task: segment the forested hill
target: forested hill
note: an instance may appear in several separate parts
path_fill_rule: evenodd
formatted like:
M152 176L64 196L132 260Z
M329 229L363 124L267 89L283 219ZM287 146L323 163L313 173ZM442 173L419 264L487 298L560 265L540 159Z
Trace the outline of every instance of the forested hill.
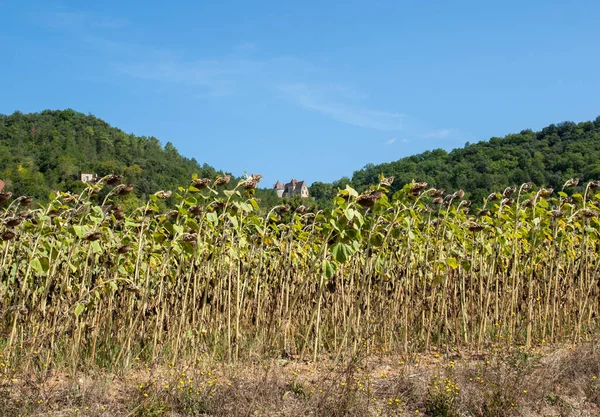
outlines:
M135 184L135 191L138 196L144 196L162 189L171 190L188 183L194 173L202 177L214 178L217 172L214 168L205 164L201 167L196 160L183 157L170 142L163 147L157 138L128 134L91 115L85 115L69 109L61 111L46 110L40 113L26 114L16 112L11 115L0 115L0 179L4 179L15 194L32 196L38 200L44 201L51 190L76 191L84 187L78 178L79 171L96 173L99 177L111 173L123 173L127 182Z
M348 181L356 188L360 190L378 182L378 177L381 172L386 176L395 176L396 180L393 185L393 192L412 180L428 182L432 186L449 190L464 189L474 202L480 201L492 191L502 190L506 186L531 181L539 186L551 186L559 189L567 178L578 177L586 181L600 178L600 116L593 121L579 123L567 122L549 126L538 132L526 130L500 138L493 137L488 141L467 145L461 149L455 149L450 152L440 149L429 151L393 162L376 165L370 164L355 172L351 179L344 178L332 184L313 183L310 189L312 195L318 199L327 200L338 187L343 188Z

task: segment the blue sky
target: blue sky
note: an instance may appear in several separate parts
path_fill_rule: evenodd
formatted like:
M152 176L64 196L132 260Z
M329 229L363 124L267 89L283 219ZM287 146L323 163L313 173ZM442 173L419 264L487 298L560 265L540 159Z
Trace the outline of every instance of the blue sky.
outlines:
M240 176L244 171L264 174L263 186L295 177L309 181L334 181L368 164L389 161L434 148L450 149L529 128L538 129L555 122L591 120L600 114L599 1L400 1L196 1L52 1L0 0L0 114L70 108L97 116L129 133L158 137L164 145L169 140L185 155Z

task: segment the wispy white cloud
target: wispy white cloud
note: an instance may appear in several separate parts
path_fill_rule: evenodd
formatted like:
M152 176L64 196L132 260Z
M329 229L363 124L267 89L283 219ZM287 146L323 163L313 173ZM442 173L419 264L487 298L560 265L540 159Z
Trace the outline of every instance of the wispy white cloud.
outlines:
M378 130L389 131L402 130L403 124L404 114L374 110L348 104L348 94L343 87L323 85L310 85L302 83L297 83L293 84L282 84L277 87L287 98L291 100L297 105L305 109L321 113L341 122L356 126Z
M330 78L322 68L292 55L280 55L264 58L257 58L255 52L257 45L249 41L240 42L221 54L211 57L195 57L188 51L176 51L128 42L126 36L120 37L118 41L110 40L102 34L103 31L120 29L131 24L127 19L97 15L84 11L60 11L43 14L45 24L60 30L76 32L86 47L102 56L108 68L121 75L168 85L178 84L190 89L189 93L196 97L213 97L233 95L245 89L258 89L266 93L277 91L286 99L302 109L317 113L342 123L363 128L391 132L400 132L404 135L422 139L443 139L454 136L456 132L449 129L432 130L424 127L412 118L401 112L378 109L366 104L368 97L358 89L332 83L320 83L314 80ZM389 145L398 142L407 143L407 139L392 138L385 142Z
M404 138L398 139L394 137L387 140L385 142L386 145L391 145L395 143L408 143L409 141L408 139Z
M439 129L433 131L427 132L423 134L422 133L422 137L426 139L443 139L447 138L451 135L452 131L449 129Z
M175 59L155 57L153 59L143 62L116 64L115 68L120 72L136 78L181 84L191 86L198 86L206 88L213 95L218 96L232 94L239 79L257 71L260 67L261 63L249 60L209 60L189 62L182 62Z

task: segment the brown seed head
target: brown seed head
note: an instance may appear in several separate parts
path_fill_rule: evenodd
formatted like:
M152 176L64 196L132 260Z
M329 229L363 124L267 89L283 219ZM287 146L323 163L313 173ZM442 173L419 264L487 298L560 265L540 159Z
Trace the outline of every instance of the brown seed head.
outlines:
M3 239L1 240L8 241L13 239L17 236L16 235L14 232L10 231L4 231L0 236Z
M278 207L277 211L280 213L286 213L290 211L291 209L291 207L287 204L286 204Z
M184 233L182 236L182 240L185 242L194 242L194 244L197 240L197 233Z
M303 205L301 205L296 208L295 213L302 214L306 212L307 211L307 207Z
M463 198L465 194L464 190L460 189L454 193L453 196L454 199L461 199Z
M155 193L155 195L156 197L162 200L165 200L171 197L172 193L172 191L159 191Z
M581 216L585 218L590 218L595 217L599 214L598 213L590 209L586 208L587 209L582 209L580 212Z
M35 217L34 213L26 211L22 211L19 213L19 217L20 217L23 219L31 219Z
M199 215L203 213L204 211L204 206L198 205L196 205L191 207L187 210L192 214L195 215Z
M167 218L168 218L171 220L178 218L180 214L178 210L176 209L175 209L168 211L166 214Z
M411 184L411 193L416 194L420 193L421 192L427 187L428 183L426 182L414 182L412 183Z
M199 190L201 190L208 187L211 182L212 181L208 178L198 178L200 179L196 179L192 180L191 185Z
M119 184L122 180L123 179L123 175L121 174L111 174L105 177L105 182L110 185L114 185Z
M494 192L489 195L488 194L487 201L494 201L499 200L501 195L498 193Z
M126 245L120 246L117 250L118 253L121 254L125 254L129 252L132 248L132 246L128 244Z
M124 184L120 184L114 188L114 193L118 196L123 196L128 194L133 190L134 186L131 184L126 185Z
M226 175L222 177L217 177L214 184L216 185L214 186L223 186L229 183L231 179L231 177L230 175Z
M11 198L13 193L9 191L7 192L0 192L0 203L2 203L10 199Z
M23 220L23 218L22 217L18 217L14 216L16 217L10 217L5 220L5 225L9 227L14 227L20 225Z
M504 190L503 195L506 198L510 197L516 190L516 186L511 186L513 187L508 187Z
M83 239L87 241L95 241L99 240L102 236L102 233L100 232L91 232L87 234Z
M533 183L532 182L528 182L521 185L521 189L524 191L528 191L533 187Z
M533 207L534 203L534 199L532 198L530 198L522 204L522 207L526 208L530 208Z
M247 190L254 189L255 189L262 178L262 174L254 174L249 177L243 182L242 187Z
M444 201L445 200L441 197L437 197L432 200L432 204L437 205L439 205L443 203Z
M379 199L383 196L383 192L382 192L378 190L374 190L376 191L372 191L369 193L360 195L357 199L357 203L362 206L365 207L372 207L376 202Z
M442 197L444 195L445 191L444 189L437 189L432 193L432 197Z
M562 189L563 190L566 188L574 187L578 185L579 183L579 178L574 178L567 180L563 186Z
M388 187L392 185L395 179L394 175L389 177L384 178L380 181L380 185L386 187Z
M22 197L20 200L20 205L23 206L28 206L33 200L33 198L31 197Z
M468 230L472 232L477 232L482 231L485 227L482 225L472 221L469 221L467 225Z

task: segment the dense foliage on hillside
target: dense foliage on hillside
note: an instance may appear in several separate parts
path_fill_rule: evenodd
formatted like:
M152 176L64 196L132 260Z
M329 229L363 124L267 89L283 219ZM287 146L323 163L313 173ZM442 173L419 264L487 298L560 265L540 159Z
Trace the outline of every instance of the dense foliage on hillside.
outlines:
M467 145L461 149L456 149L450 152L440 149L429 151L393 162L376 165L370 164L354 173L351 180L346 178L332 184L317 182L310 187L311 195L321 201L330 201L338 188L344 188L349 181L356 189L363 190L377 182L380 174L396 177L392 193L413 180L428 182L430 185L450 191L461 189L467 190L467 196L477 203L491 192L501 190L505 187L530 181L540 186L548 186L558 188L569 178L578 177L586 181L600 178L600 116L595 121L578 123L568 122L549 126L538 132L527 130L501 138L493 138L488 141Z
M170 142L163 147L157 138L128 134L91 115L85 115L69 109L62 111L45 111L28 115L18 112L8 116L0 114L0 179L5 179L15 195L28 195L44 202L51 190L76 191L83 189L83 185L79 180L79 172L92 172L102 176L112 173L122 173L126 182L135 184L135 193L139 196L145 196L161 189L172 189L189 182L194 173L201 177L214 177L217 171L206 163L201 167L196 160L182 157Z

